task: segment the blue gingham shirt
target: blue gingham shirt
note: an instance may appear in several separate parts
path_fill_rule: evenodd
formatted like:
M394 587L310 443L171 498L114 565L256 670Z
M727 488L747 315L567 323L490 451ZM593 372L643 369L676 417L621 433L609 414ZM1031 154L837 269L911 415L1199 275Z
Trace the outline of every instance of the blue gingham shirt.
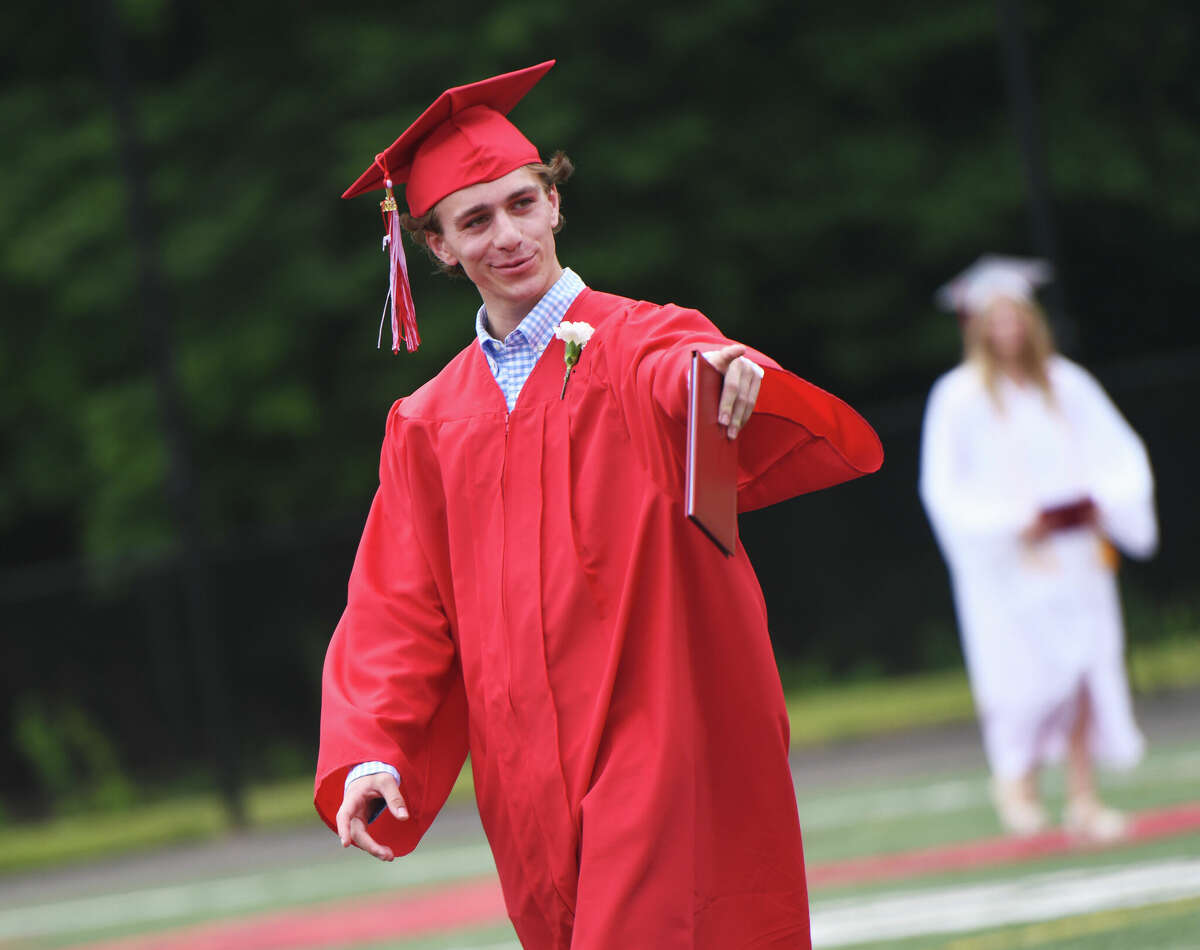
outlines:
M512 332L502 342L490 335L485 307L481 305L476 316L476 335L490 369L505 398L509 411L513 409L522 388L541 354L552 338L554 330L585 285L575 272L567 267L559 279ZM390 773L399 785L400 777L395 767L381 761L363 762L350 771L345 782L346 786L359 777L380 772Z
M554 330L585 285L571 269L566 268L561 276L514 330L502 341L492 337L488 327L486 307L481 306L476 317L476 334L490 369L504 395L509 411L513 409L522 388L542 352L552 339Z

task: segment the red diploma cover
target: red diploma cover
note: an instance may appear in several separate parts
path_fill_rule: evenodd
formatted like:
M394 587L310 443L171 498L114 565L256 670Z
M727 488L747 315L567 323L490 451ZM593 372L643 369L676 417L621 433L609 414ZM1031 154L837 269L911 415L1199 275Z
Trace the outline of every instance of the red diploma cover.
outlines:
M687 430L686 486L686 515L695 522L726 556L733 556L737 545L737 442L726 437L726 428L716 421L724 376L697 351L693 351L689 382L689 396Z
M1095 517L1095 505L1090 497L1085 497L1078 500L1040 510L1039 518L1043 525L1051 532L1068 530L1092 523Z

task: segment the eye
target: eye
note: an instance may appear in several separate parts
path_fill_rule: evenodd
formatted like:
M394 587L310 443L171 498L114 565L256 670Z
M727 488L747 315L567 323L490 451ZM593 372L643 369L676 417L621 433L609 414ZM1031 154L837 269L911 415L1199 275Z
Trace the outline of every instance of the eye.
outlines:
M515 200L514 207L519 210L525 209L534 203L534 198L527 196Z
M483 225L486 221L486 215L478 215L466 221L462 226L463 230L470 230L475 229Z

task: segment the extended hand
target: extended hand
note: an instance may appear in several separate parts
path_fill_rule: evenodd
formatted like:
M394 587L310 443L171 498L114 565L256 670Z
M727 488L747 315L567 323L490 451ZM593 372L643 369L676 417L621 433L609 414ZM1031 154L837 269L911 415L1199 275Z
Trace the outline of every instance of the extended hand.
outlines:
M701 353L710 364L724 375L724 383L718 407L718 423L727 426L727 437L733 440L749 420L755 405L764 373L763 369L742 355L746 348L739 344L732 344L721 349Z
M1021 541L1028 546L1037 545L1048 537L1051 532L1049 527L1044 518L1038 516L1021 531L1019 536Z
M344 848L352 844L382 861L390 862L395 858L392 850L376 842L367 831L368 817L376 801L382 798L393 815L400 820L408 820L409 814L405 801L393 776L385 771L360 777L347 786L342 804L336 816L336 826L341 843Z

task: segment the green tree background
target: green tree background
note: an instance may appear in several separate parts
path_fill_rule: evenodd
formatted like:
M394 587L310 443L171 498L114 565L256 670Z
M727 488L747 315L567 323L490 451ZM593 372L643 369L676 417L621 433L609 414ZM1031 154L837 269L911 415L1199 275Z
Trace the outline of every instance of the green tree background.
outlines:
M266 769L303 770L312 754L321 654L340 609L357 534L373 491L385 410L471 340L472 288L440 277L410 250L424 346L414 357L373 347L386 275L374 202L338 200L344 188L442 88L557 56L559 65L513 117L546 152L564 148L579 168L565 191L560 257L596 288L702 308L724 328L860 407L881 432L889 458L880 476L743 520L743 534L766 587L779 654L796 677L896 672L959 662L945 574L915 498L915 456L924 393L959 354L956 322L932 307L932 289L983 251L1031 253L1029 204L1001 59L997 2L961 0L805 5L772 0L665 3L447 0L439 4L208 4L192 0L4 6L0 99L0 259L5 331L0 340L0 573L1 797L19 812L44 806L42 793L72 766L163 780L204 771L206 742L259 749ZM1199 461L1189 410L1199 399L1200 74L1195 68L1200 16L1191 2L1025 2L1023 20L1059 247L1060 329L1069 354L1095 369L1151 446L1167 540L1158 563L1126 574L1132 638L1163 635L1162 611L1194 610L1200 531L1188 475ZM139 249L111 77L104 64L121 49L152 238ZM192 529L172 504L173 430L188 449ZM163 416L162 360L173 369L179 416ZM146 250L161 275L162 297L145 296ZM232 718L204 725L214 702Z

